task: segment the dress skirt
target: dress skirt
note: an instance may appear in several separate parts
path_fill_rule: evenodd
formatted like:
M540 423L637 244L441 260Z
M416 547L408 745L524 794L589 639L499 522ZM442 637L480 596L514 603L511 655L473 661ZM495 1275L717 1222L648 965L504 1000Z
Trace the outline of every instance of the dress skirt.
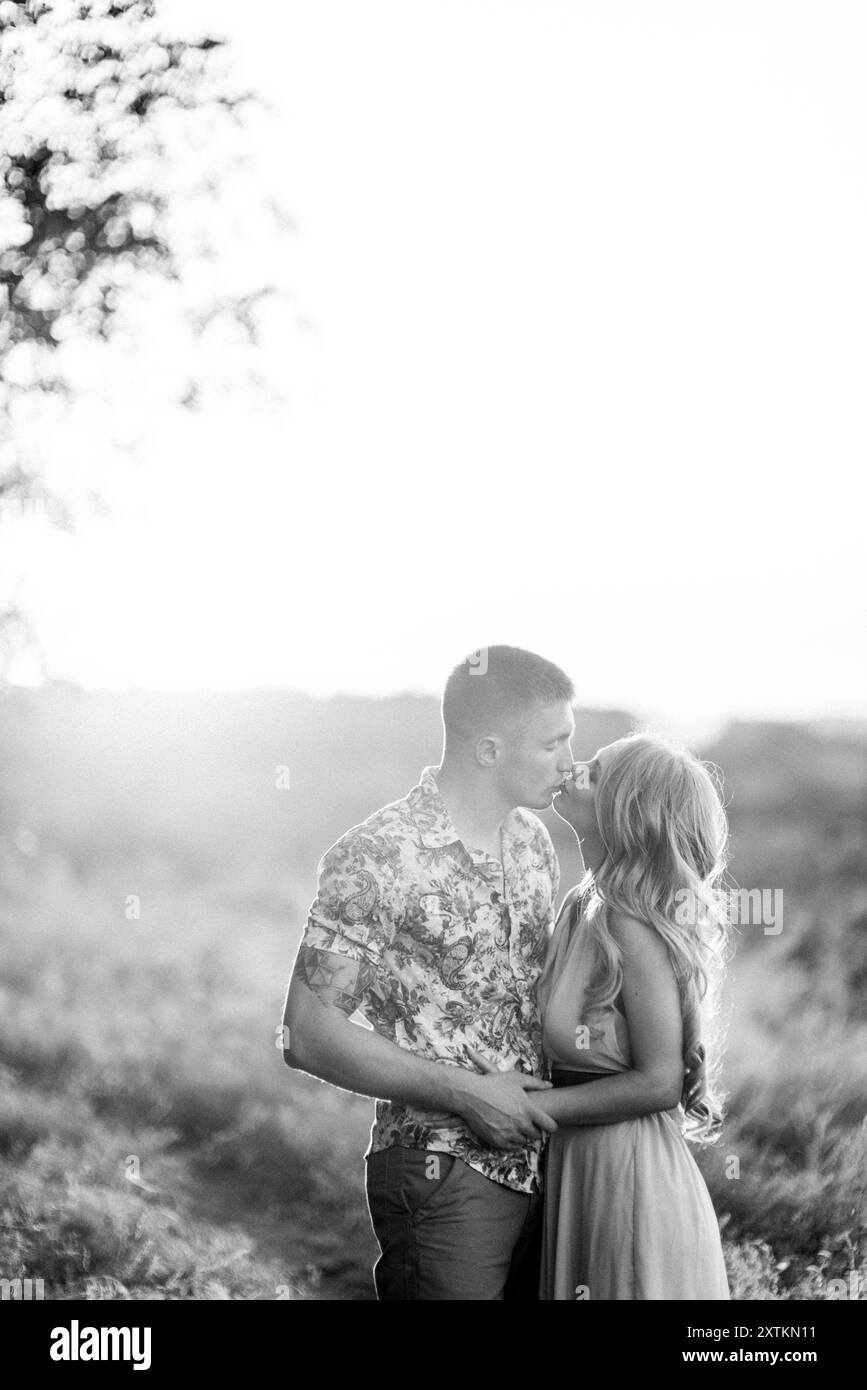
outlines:
M549 1138L546 1158L541 1300L728 1300L730 1296L718 1224L708 1190L677 1122L670 1113L660 1112L613 1124L562 1127Z

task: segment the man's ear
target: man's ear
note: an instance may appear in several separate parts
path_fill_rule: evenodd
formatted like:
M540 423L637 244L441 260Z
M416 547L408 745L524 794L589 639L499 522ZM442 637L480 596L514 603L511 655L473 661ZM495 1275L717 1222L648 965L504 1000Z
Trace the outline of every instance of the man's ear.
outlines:
M482 766L487 767L493 766L502 752L502 740L496 735L489 735L481 738L477 741L475 750L477 762Z

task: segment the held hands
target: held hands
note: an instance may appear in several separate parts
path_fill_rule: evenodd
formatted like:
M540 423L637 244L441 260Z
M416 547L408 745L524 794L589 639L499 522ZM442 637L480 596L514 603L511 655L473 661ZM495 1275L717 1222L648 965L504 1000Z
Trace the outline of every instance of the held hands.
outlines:
M467 1091L462 1108L462 1116L470 1127L485 1143L502 1150L516 1151L539 1139L543 1132L556 1132L557 1124L534 1103L528 1092L550 1089L550 1083L517 1070L501 1071L475 1050L467 1046L464 1053L483 1074L466 1073Z

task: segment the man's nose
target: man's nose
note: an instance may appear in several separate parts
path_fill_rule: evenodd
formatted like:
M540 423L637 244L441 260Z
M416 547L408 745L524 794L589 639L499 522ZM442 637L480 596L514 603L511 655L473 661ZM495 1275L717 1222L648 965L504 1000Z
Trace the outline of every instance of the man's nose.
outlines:
M573 766L573 761L571 751L566 751L558 760L558 769L564 776L570 774Z

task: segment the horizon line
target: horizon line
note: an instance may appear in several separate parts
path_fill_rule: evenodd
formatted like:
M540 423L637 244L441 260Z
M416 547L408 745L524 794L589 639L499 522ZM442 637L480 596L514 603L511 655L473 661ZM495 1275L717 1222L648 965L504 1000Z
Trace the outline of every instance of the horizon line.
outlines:
M61 676L48 676L37 682L0 680L0 692L39 695L64 690L87 696L252 696L259 694L279 694L319 701L345 699L371 703L408 699L440 701L442 695L431 689L406 688L374 693L350 689L320 691L289 684L265 684L234 686L206 684L173 686L136 684L92 686ZM867 726L867 715L847 714L827 709L801 714L748 713L736 710L688 714L658 710L640 712L623 704L585 704L575 699L571 707L586 713L621 715L637 723L707 726L720 730L732 724L799 725L832 724L858 726Z

